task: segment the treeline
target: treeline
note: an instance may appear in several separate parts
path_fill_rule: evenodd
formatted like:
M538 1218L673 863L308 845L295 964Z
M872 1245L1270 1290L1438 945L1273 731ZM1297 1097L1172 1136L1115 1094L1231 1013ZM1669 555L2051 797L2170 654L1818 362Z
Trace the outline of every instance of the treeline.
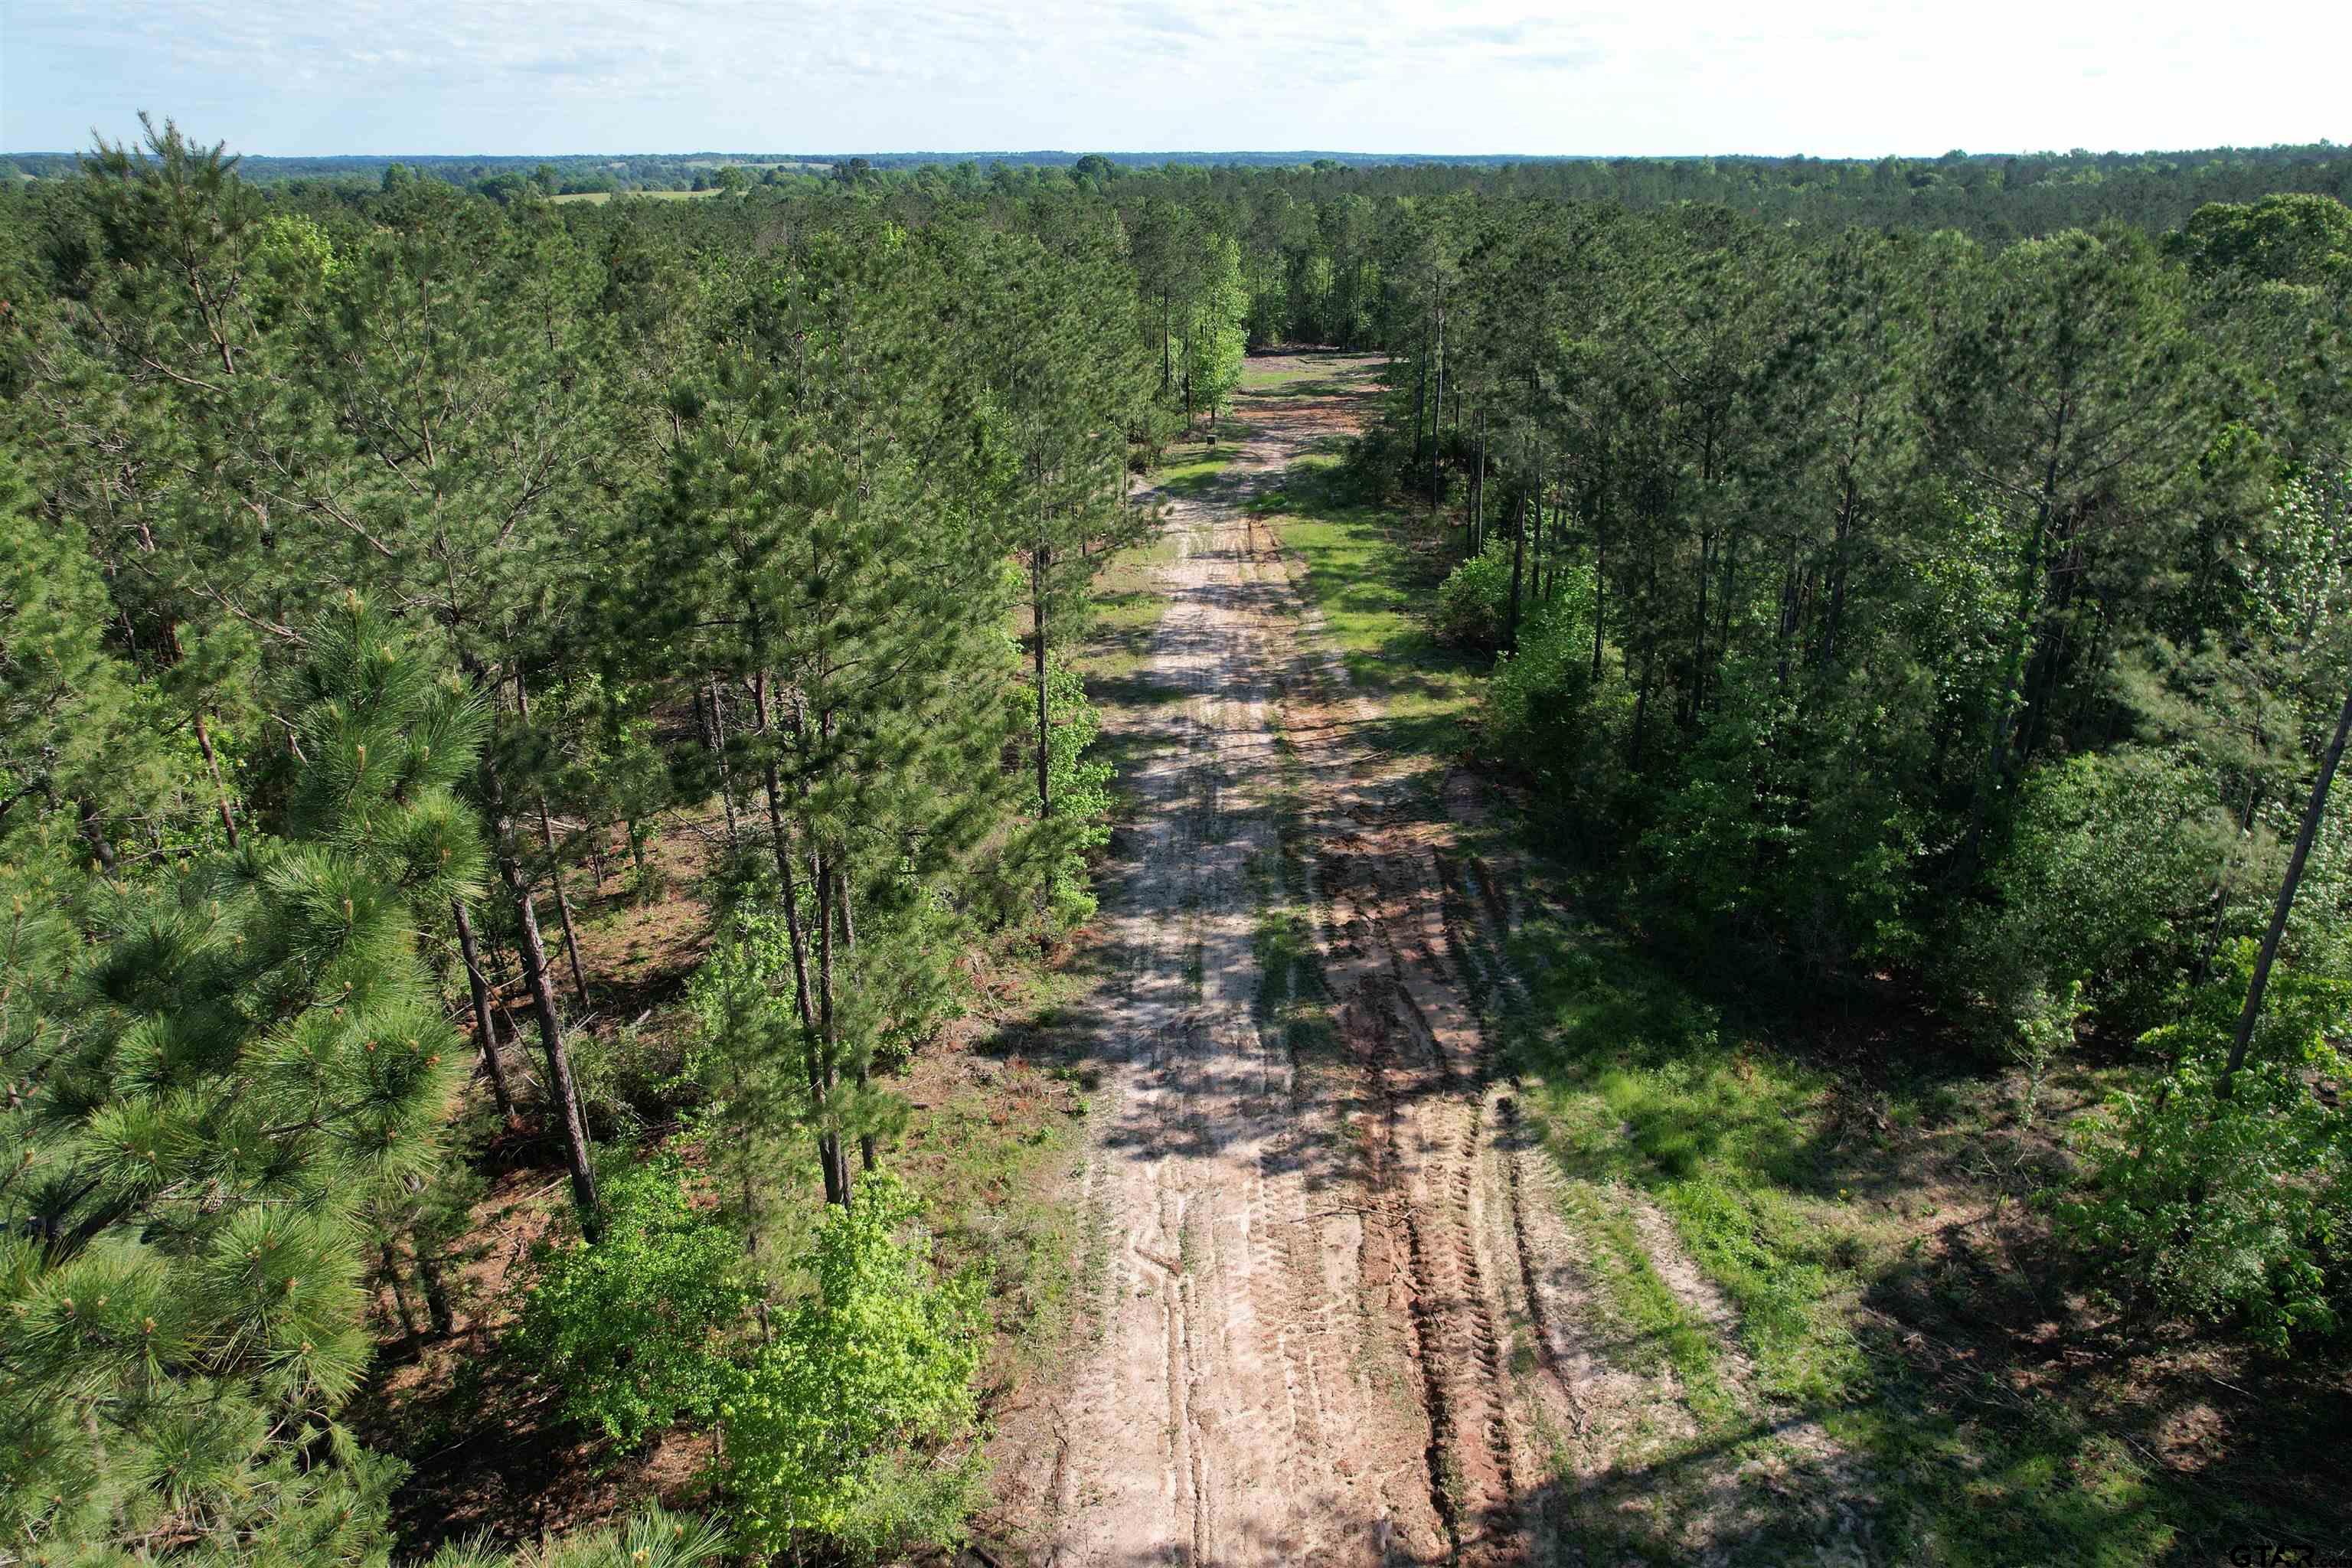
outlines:
M520 1334L576 1415L635 1436L686 1415L726 1426L728 1532L656 1521L579 1544L577 1561L695 1562L726 1545L885 1544L954 1529L973 1480L971 1379L984 1324L970 1284L936 1279L889 1162L901 1110L884 1081L958 1006L975 945L1056 932L1091 912L1085 855L1103 839L1105 766L1083 754L1094 721L1060 651L1080 625L1091 576L1138 528L1126 475L1173 420L1118 226L1102 213L1022 231L944 220L912 228L856 203L811 204L752 237L405 182L358 206L273 203L170 128L6 210L0 225L0 1540L31 1560L383 1561L398 1462L362 1451L340 1419L370 1363L369 1300L383 1290L412 1333L446 1336L465 1309L454 1279L486 1141L542 1139L567 1178L576 1224L546 1260ZM695 988L693 1047L669 1093L699 1171L594 1144L583 1066L626 1032L583 965L573 915L587 888L661 896L661 831L709 846L722 941Z
M1760 219L1813 226L1949 227L2003 241L2114 218L2156 231L2179 227L2199 206L2285 193L2324 194L2352 201L2352 153L2324 142L2310 145L2131 153L2083 151L1852 159L1737 156L1664 158L1379 157L1341 153L703 153L667 155L247 157L238 165L245 179L296 195L350 198L404 178L429 178L509 199L530 189L545 195L776 186L803 193L825 184L862 185L935 201L1051 199L1076 190L1128 204L1155 197L1219 213L1218 227L1268 253L1252 263L1297 265L1318 252L1342 269L1348 258L1327 237L1350 205L1475 195L1606 203L1638 210L1687 204L1723 205ZM0 184L75 178L75 154L20 153L0 160Z
M2055 1054L2094 1040L2142 1064L2109 1114L2082 1126L2085 1174L2055 1208L2135 1306L2233 1320L2273 1346L2339 1331L2352 1282L2342 1037L2352 1017L2352 830L2328 787L2352 714L2352 212L2327 197L2207 207L2168 236L2111 223L1993 248L1952 232L1805 234L1711 208L1650 215L1539 201L1457 206L1426 226L1414 269L1419 326L1397 363L1383 424L1356 454L1362 477L1458 527L1465 555L1434 609L1450 636L1498 651L1482 745L1524 787L1539 830L1594 868L1653 938L1784 996L1901 982L2039 1079Z

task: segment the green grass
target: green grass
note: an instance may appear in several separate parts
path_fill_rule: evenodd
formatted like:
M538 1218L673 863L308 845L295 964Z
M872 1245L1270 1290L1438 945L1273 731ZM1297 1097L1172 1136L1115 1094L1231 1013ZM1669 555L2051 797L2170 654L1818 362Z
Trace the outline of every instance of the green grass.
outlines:
M1075 665L1095 700L1133 700L1106 689L1114 683L1135 682L1143 671L1152 632L1168 603L1152 581L1158 569L1176 560L1178 546L1173 539L1162 533L1123 552L1096 578L1090 601L1090 616L1084 637L1072 657Z
M2336 1546L2342 1521L2261 1488L2263 1462L2306 1467L2329 1440L2325 1411L2281 1412L2279 1434L2247 1434L2219 1484L2150 1463L2165 1415L2126 1362L2021 1392L2009 1379L2010 1341L1999 1320L2050 1288L1998 1254L1925 1255L1922 1234L1990 1201L1963 1151L1990 1146L2008 1104L1999 1075L1880 1062L1865 1072L1802 1050L1787 1017L1730 1017L1689 979L1607 932L1538 921L1515 935L1512 957L1531 994L1501 1022L1506 1059L1522 1078L1522 1105L1561 1172L1562 1216L1580 1239L1609 1355L1633 1368L1671 1371L1696 1431L1644 1423L1619 1472L1560 1496L1564 1527L1586 1560L1677 1564L1699 1553L1683 1530L1709 1514L1708 1488L1739 1477L1731 1562L1791 1564L1822 1561L1823 1516L1806 1506L1835 1489L1866 1521L1869 1561L1959 1568L2068 1563L2125 1568L2223 1560L2231 1542L2301 1538ZM1303 584L1359 686L1381 700L1389 745L1441 758L1454 753L1483 683L1483 663L1435 646L1420 616L1442 562L1420 542L1414 519L1354 502L1319 456L1297 464L1263 507L1306 567ZM1262 1023L1283 1024L1311 935L1275 877L1270 866L1258 926ZM1727 1338L1658 1273L1627 1195L1655 1205L1683 1251L1731 1309ZM1847 1456L1852 1479L1833 1482L1786 1433L1812 1420ZM1512 833L1500 814L1486 835Z
M1360 386L1337 376L1311 360L1303 365L1279 365L1253 360L1244 363L1238 389L1242 395L1318 397L1344 395L1360 390Z
M1093 983L1082 969L1053 966L1026 946L999 953L996 978L1013 986L997 1035L975 1045L961 1065L899 1089L915 1101L887 1160L921 1194L944 1269L977 1267L988 1276L1001 1365L1025 1371L1062 1342L1098 1260L1086 1215L1066 1180L1081 1152L1087 1115L1100 1075L1087 1053L1086 1030L1073 1009Z
M1547 1143L1570 1180L1566 1215L1591 1246L1596 1284L1640 1356L1664 1357L1682 1380L1702 1432L1694 1450L1714 1444L1740 1454L1769 1449L1775 1420L1810 1415L1861 1465L1886 1561L1980 1568L2034 1562L2129 1566L2178 1561L2186 1541L2247 1539L2255 1529L2240 1500L2182 1481L2144 1461L2107 1405L2132 1397L2126 1385L2064 1399L2020 1395L1994 1370L1929 1373L1905 1329L1919 1262L1916 1231L1885 1201L1903 1177L1898 1143L1913 1132L1895 1124L1855 1141L1838 1132L1837 1105L1851 1086L1735 1026L1673 974L1596 932L1537 923L1516 939L1522 973L1538 975L1532 1003L1513 1023L1510 1049ZM1721 1350L1658 1279L1608 1193L1622 1185L1654 1200L1695 1262L1738 1311L1738 1345L1755 1371L1744 1398L1723 1396ZM1937 1335L1983 1321L1992 1304L1964 1290L1948 1300L1955 1323L1927 1322ZM1785 1559L1762 1540L1740 1562L1811 1561L1796 1541ZM2286 1519L2286 1534L2312 1537L2316 1521Z
M1189 442L1171 449L1169 459L1151 474L1152 484L1169 498L1195 499L1214 493L1234 482L1225 470L1240 457L1239 448L1223 444L1213 446L1202 442ZM1234 427L1220 426L1221 431Z
M1292 1061L1302 1068L1338 1064L1339 1038L1315 928L1316 914L1307 871L1308 854L1302 812L1304 768L1275 710L1270 710L1277 763L1266 808L1276 826L1276 847L1254 857L1248 871L1257 915L1252 942L1260 980L1253 1008L1260 1031L1280 1037Z
M1356 686L1380 700L1382 714L1375 743L1381 749L1438 760L1449 759L1462 750L1486 661L1437 645L1424 617L1444 564L1442 557L1416 546L1417 522L1391 509L1358 502L1347 493L1333 456L1316 454L1294 462L1280 489L1262 494L1255 508L1273 521L1283 542L1306 566L1301 584Z
M1562 1191L1562 1212L1589 1247L1587 1261L1607 1308L1625 1363L1641 1370L1671 1369L1704 1434L1727 1430L1738 1413L1722 1376L1722 1350L1708 1327L1694 1315L1651 1263L1628 1209L1610 1184L1581 1181L1569 1183Z

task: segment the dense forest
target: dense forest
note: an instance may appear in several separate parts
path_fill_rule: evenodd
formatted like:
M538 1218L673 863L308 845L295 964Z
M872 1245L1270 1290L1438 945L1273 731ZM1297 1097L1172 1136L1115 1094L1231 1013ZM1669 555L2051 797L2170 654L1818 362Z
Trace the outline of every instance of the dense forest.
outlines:
M371 1448L346 1416L380 1384L379 1346L443 1337L493 1309L455 1288L491 1181L520 1163L569 1197L496 1310L569 1424L627 1451L665 1431L715 1434L690 1515L652 1509L576 1531L530 1562L866 1561L958 1538L986 1491L978 1380L1007 1302L985 1271L939 1258L903 1154L911 1068L972 1004L986 955L1048 953L1084 938L1122 788L1074 657L1111 570L1154 533L1135 479L1228 419L1255 348L1311 342L1377 356L1378 414L1324 480L1423 546L1414 613L1480 671L1461 759L1509 809L1513 839L1628 941L1773 1009L1835 1000L1910 1021L1884 1048L2011 1072L2029 1100L2071 1060L2111 1069L2032 1201L2084 1282L2141 1335L2189 1333L2336 1379L2352 1298L2352 1133L2340 1048L2352 1011L2352 834L2334 776L2352 722L2352 159L2340 149L1883 160L1246 161L719 159L236 160L165 126L0 185L0 1539L26 1562L386 1562L413 1453ZM690 843L702 945L677 997L590 980L584 907L674 905ZM429 1560L485 1564L533 1532L520 1522ZM640 1029L659 1008L683 1043L657 1061ZM562 199L703 185L708 201Z
M2032 153L1865 159L1768 158L1510 158L1428 155L1397 160L1348 153L709 153L654 155L244 157L239 176L299 200L354 200L367 189L422 177L478 191L505 202L523 196L599 196L623 193L709 193L761 184L805 195L829 184L878 184L928 202L1055 198L1075 194L1110 198L1124 209L1174 181L1197 205L1204 181L1238 233L1238 214L1308 205L1319 217L1329 205L1470 191L1619 205L1639 210L1694 202L1723 205L1756 217L1830 225L1950 226L2008 239L2114 216L2155 230L2173 228L2208 202L2247 203L2268 194L2305 193L2352 200L2352 153L2326 142L2263 149L2221 148L2155 153ZM81 171L79 153L0 153L0 183L72 179ZM1295 235L1279 242L1305 250Z

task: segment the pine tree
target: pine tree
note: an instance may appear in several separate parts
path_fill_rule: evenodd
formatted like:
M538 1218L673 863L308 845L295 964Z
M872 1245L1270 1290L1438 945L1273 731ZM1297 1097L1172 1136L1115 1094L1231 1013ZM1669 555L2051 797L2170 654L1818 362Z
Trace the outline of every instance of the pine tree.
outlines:
M172 1540L247 1560L362 1563L380 1554L386 1497L400 1467L360 1451L335 1419L371 1355L362 1294L364 1204L430 1176L463 1059L416 955L420 921L478 881L482 857L452 785L471 769L480 722L463 695L440 685L354 602L316 626L282 710L289 745L269 826L238 849L142 883L69 870L46 822L11 829L7 845L9 993L1 1040L9 1084L0 1250L0 1443L12 1457L0 1500L0 1531L61 1561L108 1542Z

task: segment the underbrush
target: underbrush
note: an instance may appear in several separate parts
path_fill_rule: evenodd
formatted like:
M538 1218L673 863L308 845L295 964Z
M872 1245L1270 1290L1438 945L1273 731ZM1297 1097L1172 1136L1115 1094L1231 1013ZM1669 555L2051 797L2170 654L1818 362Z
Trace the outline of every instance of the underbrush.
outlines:
M1671 1365L1700 1434L1658 1459L1663 1471L1721 1447L1759 1462L1788 1431L1813 1423L1847 1458L1838 1481L1870 1515L1881 1561L1987 1568L2026 1563L2147 1563L2221 1560L2234 1542L2340 1541L2343 1502L2276 1482L2342 1435L2342 1412L2294 1369L2222 1359L2189 1340L2127 1340L2075 1288L2072 1261L2019 1192L1992 1175L2038 1168L2017 1157L1982 1158L1982 1146L2022 1138L2011 1077L1909 1082L1786 1044L1786 1020L1743 1023L1685 981L1600 933L1543 921L1518 933L1514 953L1535 989L1508 1028L1509 1058L1567 1183L1562 1203L1630 1363ZM1718 1323L1665 1278L1634 1216L1650 1204L1731 1318ZM2275 1413L2276 1431L2207 1432L2235 1379L2263 1383L2241 1414ZM1765 1531L1744 1546L1741 1562L1812 1561Z

